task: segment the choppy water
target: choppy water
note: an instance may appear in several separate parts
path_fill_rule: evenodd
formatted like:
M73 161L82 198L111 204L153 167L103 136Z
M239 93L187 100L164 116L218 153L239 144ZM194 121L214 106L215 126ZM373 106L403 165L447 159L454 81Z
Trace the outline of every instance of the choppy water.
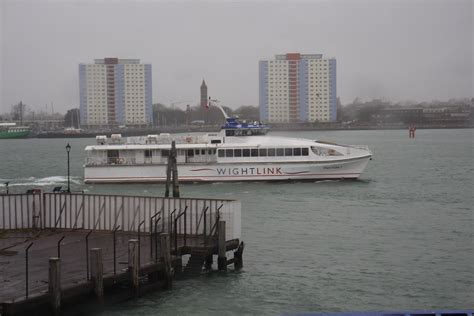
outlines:
M244 268L241 272L216 273L193 280L176 282L174 291L155 293L132 302L110 307L103 315L248 314L272 314L332 311L373 311L474 308L474 292L473 185L474 179L473 130L418 130L416 139L409 139L406 131L346 131L273 133L336 141L351 144L368 144L374 153L374 158L359 181L326 181L314 183L250 183L181 185L181 195L191 197L220 196L242 200L242 233L246 246L244 254ZM95 192L114 193L163 194L163 185L82 185L83 146L94 143L94 139L24 139L26 140L0 140L0 182L11 181L10 188L16 192L37 186L49 189L58 185L66 186L66 154L64 147L69 141L72 147L71 156L72 188Z

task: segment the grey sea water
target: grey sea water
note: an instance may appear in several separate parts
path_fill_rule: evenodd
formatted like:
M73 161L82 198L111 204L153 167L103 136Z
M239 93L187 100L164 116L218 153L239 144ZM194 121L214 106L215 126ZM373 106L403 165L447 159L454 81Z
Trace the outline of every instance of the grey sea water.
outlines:
M246 242L243 270L238 272L214 273L193 280L176 282L172 291L154 293L134 301L107 307L102 315L182 315L231 314L268 315L310 312L421 310L434 309L474 309L474 224L473 202L474 162L473 129L457 130L417 130L416 139L409 139L406 130L373 131L281 132L272 134L328 140L350 144L368 144L375 155L359 181L326 181L311 183L245 183L189 184L181 185L181 195L188 197L222 197L242 200L242 239ZM11 181L10 190L22 192L28 188L39 187L48 190L57 185L66 186L66 153L64 148L68 141L72 145L71 158L72 188L91 192L163 195L164 185L82 185L83 147L95 139L26 139L0 141L0 182Z

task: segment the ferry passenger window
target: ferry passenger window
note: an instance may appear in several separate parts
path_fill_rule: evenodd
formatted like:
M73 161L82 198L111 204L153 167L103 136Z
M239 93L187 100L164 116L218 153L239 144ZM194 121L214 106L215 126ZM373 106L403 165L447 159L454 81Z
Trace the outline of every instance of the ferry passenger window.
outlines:
M266 157L267 155L267 149L265 148L261 148L263 149L259 149L259 156L262 157Z
M243 157L250 157L250 149L243 149L243 150L242 154L243 152Z
M301 148L293 148L293 156L301 156Z
M202 149L201 151L201 155L205 155L205 149Z
M213 139L215 140L211 140L211 144L216 144L221 143L221 140Z
M152 150L146 149L148 150L145 150L144 154L145 156L145 158L152 158Z
M170 152L170 150L168 150L164 149L163 151L162 149L162 157L168 157Z
M242 149L234 149L234 157L242 157Z
M276 155L276 151L275 148L269 148L268 151L268 156L274 156Z
M308 156L308 151L309 153L308 148L302 148L302 155L304 156Z
M285 156L292 156L292 148L285 148Z
M225 157L225 151L221 149L219 150L218 151L218 157Z
M234 130L226 130L226 136L234 136L235 132Z
M226 157L233 157L233 149L226 149L225 151Z
M195 155L200 155L200 150L196 149L195 151Z
M194 157L194 150L192 149L188 149L187 152L187 156L190 157Z
M277 148L276 151L277 156L284 156L284 149L282 148Z
M258 157L258 149L251 149L251 156L254 157Z

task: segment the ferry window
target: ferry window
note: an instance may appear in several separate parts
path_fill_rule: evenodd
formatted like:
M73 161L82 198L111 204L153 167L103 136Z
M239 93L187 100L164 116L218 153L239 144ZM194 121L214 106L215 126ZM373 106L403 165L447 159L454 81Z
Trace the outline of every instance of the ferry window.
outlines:
M234 130L226 130L226 136L234 136L235 132Z
M261 148L263 149L259 149L259 156L262 157L266 157L267 155L267 149L265 148Z
M302 148L302 155L304 156L308 156L308 151L309 153L308 148Z
M194 157L194 150L192 149L188 149L187 152L187 156L190 157Z
M217 144L221 143L221 140L213 139L212 141L211 139L211 144Z
M234 149L234 157L242 157L242 149Z
M250 149L243 149L243 150L242 154L243 152L243 157L250 157Z
M225 151L221 149L219 150L218 151L218 157L225 157Z
M211 149L208 150L208 155L214 155L215 154L215 150Z
M164 149L163 151L162 149L162 157L168 157L170 152L170 150L168 150Z
M201 155L205 155L205 149L202 149L201 151Z
M268 156L274 156L276 155L276 151L275 148L269 148L268 151Z
M285 156L292 156L292 148L285 148Z
M293 148L293 156L301 156L301 148Z
M200 155L200 150L196 149L195 151L195 155Z
M251 149L251 156L254 157L258 157L258 149Z
M152 150L148 149L147 150L146 149L144 153L145 157L146 158L152 158Z
M233 149L226 149L225 151L226 157L233 157Z
M276 151L277 156L284 156L284 149L282 148L277 148Z

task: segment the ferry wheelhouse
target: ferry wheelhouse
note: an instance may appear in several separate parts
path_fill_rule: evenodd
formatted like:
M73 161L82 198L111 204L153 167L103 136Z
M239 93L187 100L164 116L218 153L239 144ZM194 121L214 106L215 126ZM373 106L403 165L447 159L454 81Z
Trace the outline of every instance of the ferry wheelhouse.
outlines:
M265 181L343 179L357 179L365 168L372 155L367 146L339 145L331 143L298 138L279 137L266 135L269 127L259 122L240 123L237 119L226 117L226 122L219 133L209 133L202 135L176 135L164 134L122 138L120 134L112 134L110 138L103 136L96 136L97 144L85 147L87 154L84 179L85 183L119 183L162 182L166 181L166 168L172 140L176 142L178 174L181 182Z

